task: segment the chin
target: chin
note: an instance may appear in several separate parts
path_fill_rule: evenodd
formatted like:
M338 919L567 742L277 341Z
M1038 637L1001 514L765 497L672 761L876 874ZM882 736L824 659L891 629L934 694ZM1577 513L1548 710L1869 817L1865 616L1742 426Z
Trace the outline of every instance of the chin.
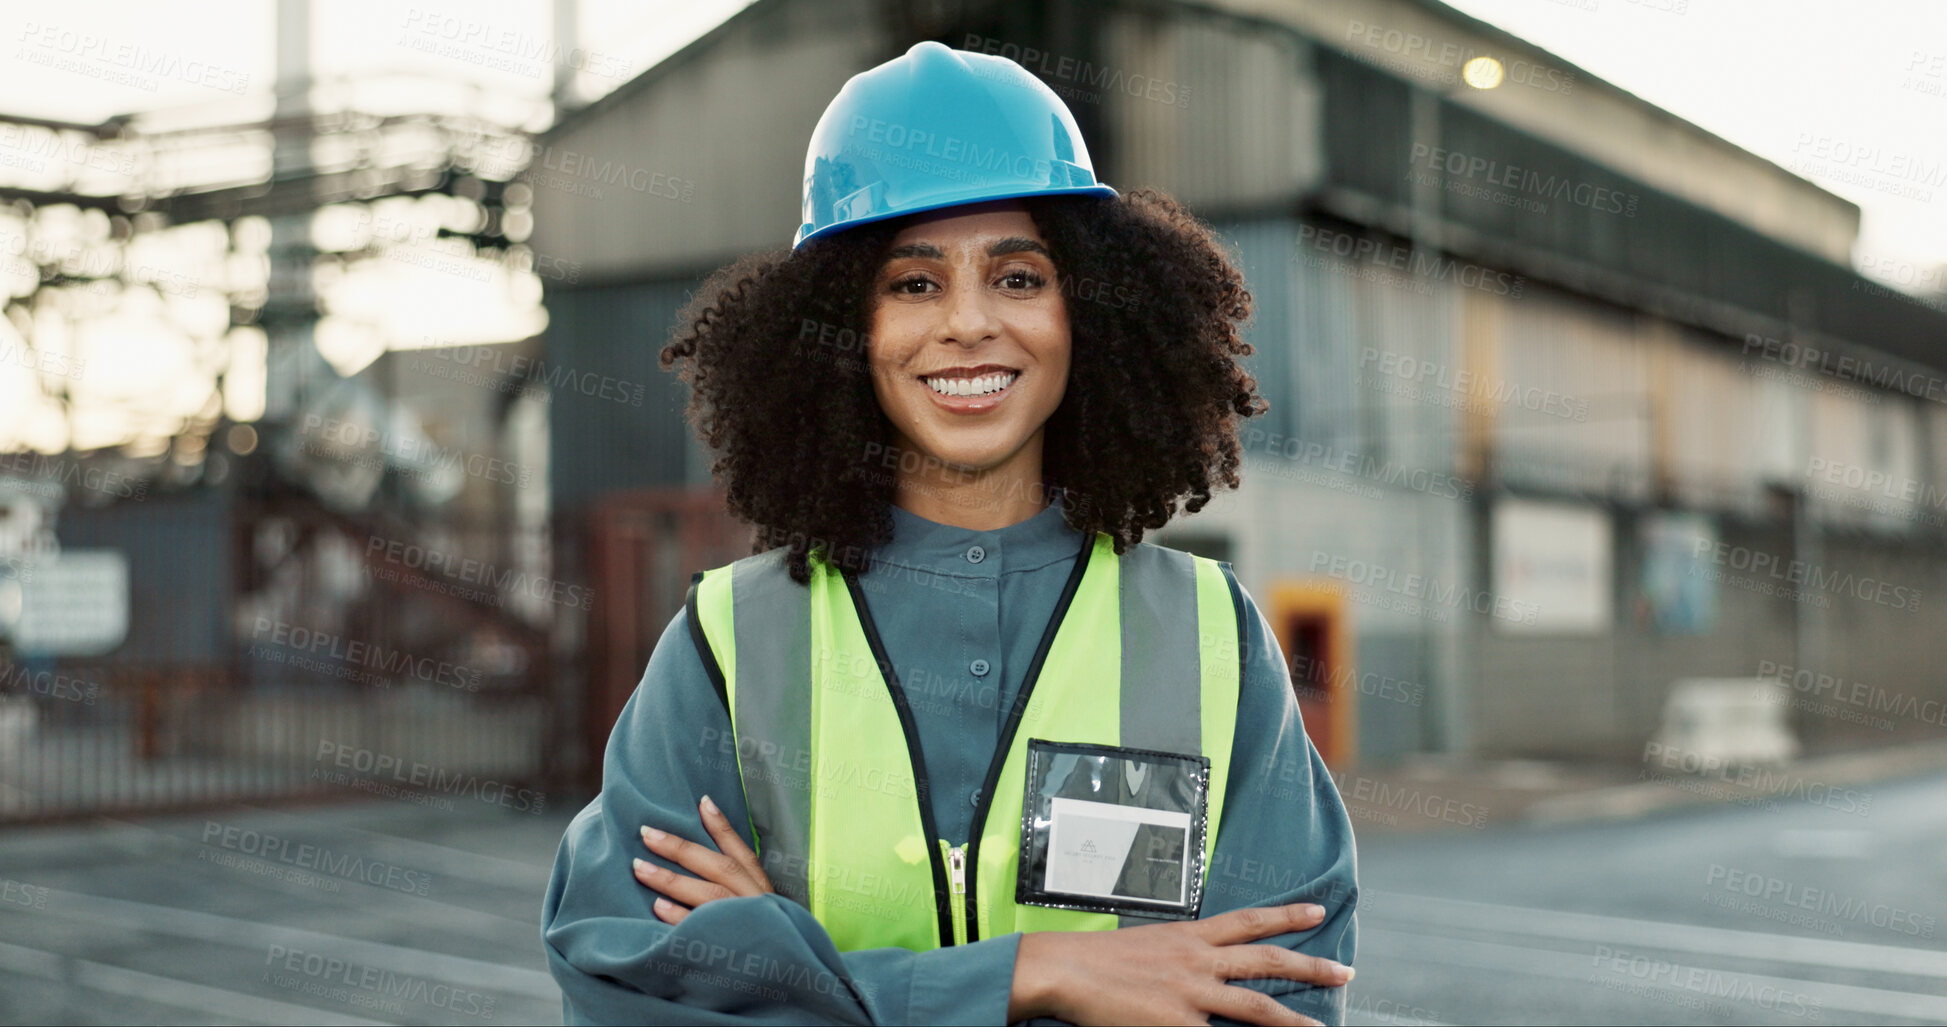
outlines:
M954 471L977 472L989 470L1005 463L1017 455L1027 444L1027 438L1011 439L998 443L987 439L965 438L953 438L951 433L942 433L948 437L922 440L918 448L928 462Z
M950 472L977 473L989 470L1005 462L1012 452L998 452L986 450L935 450L926 451L927 458Z

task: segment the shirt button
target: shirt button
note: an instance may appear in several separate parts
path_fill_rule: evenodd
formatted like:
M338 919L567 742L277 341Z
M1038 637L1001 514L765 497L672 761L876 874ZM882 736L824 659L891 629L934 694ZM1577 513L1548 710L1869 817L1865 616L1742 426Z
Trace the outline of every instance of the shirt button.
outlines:
M970 794L970 805L977 809L980 804L982 794L980 790L976 790Z
M969 562L975 564L979 564L985 559L986 553L985 549L979 545L974 545L967 550L965 554L965 559Z
M990 668L989 662L983 659L975 659L970 665L969 670L976 677L983 677L989 672Z

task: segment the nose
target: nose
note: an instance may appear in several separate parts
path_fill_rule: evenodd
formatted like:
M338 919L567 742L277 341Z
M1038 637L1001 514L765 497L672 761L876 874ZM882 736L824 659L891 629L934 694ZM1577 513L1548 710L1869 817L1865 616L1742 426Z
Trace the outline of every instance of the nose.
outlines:
M937 341L971 347L992 339L998 334L1000 324L993 306L995 298L975 279L971 284L965 281L954 281L942 307Z

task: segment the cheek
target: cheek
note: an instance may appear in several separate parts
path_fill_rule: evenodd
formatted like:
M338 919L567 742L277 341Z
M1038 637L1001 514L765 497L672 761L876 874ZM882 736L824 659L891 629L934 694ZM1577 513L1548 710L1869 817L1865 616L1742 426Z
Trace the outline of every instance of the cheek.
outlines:
M1072 365L1072 337L1063 325L1057 337L1050 346L1050 359L1052 363L1057 363L1065 370Z
M913 347L904 340L906 335L898 318L884 313L883 309L871 315L865 355L876 385L881 384L886 376L898 373L899 369L909 363L913 354Z
M1064 382L1072 364L1073 351L1071 333L1065 317L1054 317L1041 326L1034 336L1033 349L1037 362L1045 368L1058 372Z
M1047 307L1035 328L1033 337L1037 359L1045 365L1060 369L1064 377L1072 363L1072 328L1064 298L1057 294L1053 302Z

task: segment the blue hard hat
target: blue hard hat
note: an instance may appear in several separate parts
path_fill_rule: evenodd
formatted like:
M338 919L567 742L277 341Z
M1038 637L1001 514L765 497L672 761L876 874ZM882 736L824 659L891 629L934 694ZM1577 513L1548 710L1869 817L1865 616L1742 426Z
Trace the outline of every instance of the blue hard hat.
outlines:
M950 49L937 42L920 42L902 56L852 77L828 106L813 133L806 157L801 223L793 246L852 226L960 204L1026 196L1075 194L1115 196L1115 190L1097 181L1074 116L1049 86L1007 58Z

